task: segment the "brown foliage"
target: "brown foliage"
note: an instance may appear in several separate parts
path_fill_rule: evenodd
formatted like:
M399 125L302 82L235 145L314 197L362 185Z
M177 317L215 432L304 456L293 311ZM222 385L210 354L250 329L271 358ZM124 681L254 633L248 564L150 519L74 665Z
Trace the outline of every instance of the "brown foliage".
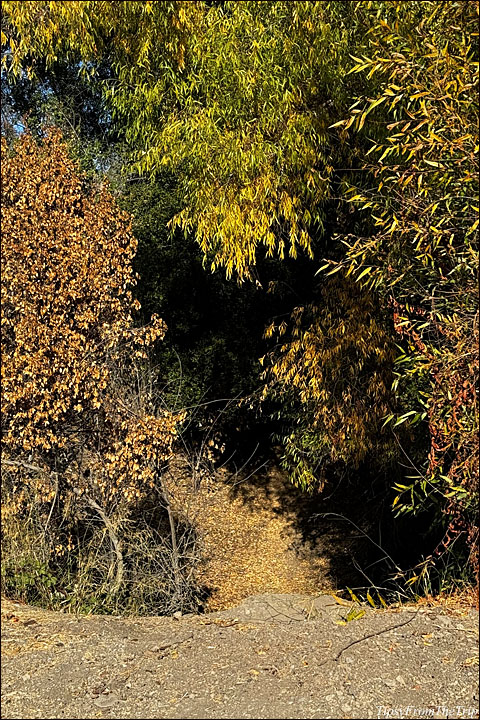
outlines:
M40 502L51 502L57 495L64 504L81 497L98 504L107 514L120 502L128 504L140 497L154 482L159 465L169 456L179 416L156 410L142 376L146 346L164 336L165 326L156 316L148 328L135 329L132 314L139 307L131 292L136 282L131 263L137 248L126 213L121 212L107 187L89 187L71 160L57 130L47 132L40 145L27 132L9 149L2 140L2 312L3 460L15 478L7 489L5 511L18 511L32 490Z

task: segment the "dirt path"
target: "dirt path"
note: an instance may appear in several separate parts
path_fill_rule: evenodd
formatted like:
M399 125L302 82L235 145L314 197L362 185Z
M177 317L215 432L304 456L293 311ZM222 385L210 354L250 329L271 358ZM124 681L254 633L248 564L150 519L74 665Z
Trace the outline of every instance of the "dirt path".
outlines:
M439 609L367 611L363 618L339 625L348 608L338 605L331 596L261 595L250 598L236 608L206 615L173 618L117 618L102 616L81 617L44 611L4 601L2 607L2 718L283 718L478 717L478 613L474 610L447 614Z
M201 570L201 582L212 591L207 604L209 611L232 607L251 595L265 593L300 593L311 594L327 591L351 583L351 558L354 548L357 553L361 544L353 528L334 520L312 521L316 501L290 483L287 476L274 466L257 475L249 482L220 472L204 479L196 491L192 490L192 469L184 459L177 458L170 477L169 488L176 514L192 523L201 536L204 561ZM302 532L302 511L307 532Z

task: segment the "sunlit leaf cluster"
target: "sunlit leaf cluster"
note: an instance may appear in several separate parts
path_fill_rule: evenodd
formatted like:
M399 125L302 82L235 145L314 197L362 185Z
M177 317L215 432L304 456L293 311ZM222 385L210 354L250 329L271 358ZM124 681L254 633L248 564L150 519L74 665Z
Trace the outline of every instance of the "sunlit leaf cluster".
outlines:
M264 392L265 397L289 398L298 405L296 429L284 439L286 464L291 470L295 482L311 489L323 486L325 475L331 465L339 462L352 468L356 467L375 449L378 457L382 440L382 418L391 410L392 396L391 391L394 348L391 338L375 306L374 296L362 290L351 281L333 278L325 285L319 306L297 307L288 323L273 324L266 332L267 336L277 336L278 345L264 361L266 385Z
M210 4L199 2L56 2L4 3L7 24L5 65L11 76L23 71L34 72L36 57L52 63L58 55L79 61L83 72L95 72L95 62L102 54L110 58L116 77L104 86L111 112L132 148L137 170L151 175L168 168L181 180L184 208L173 221L173 226L193 231L212 268L224 267L228 275L249 278L260 246L269 255L296 256L299 251L312 254L312 228L323 228L324 206L330 195L333 160L327 129L342 91L337 78L343 74L348 50L347 9L343 3L301 2L254 2Z

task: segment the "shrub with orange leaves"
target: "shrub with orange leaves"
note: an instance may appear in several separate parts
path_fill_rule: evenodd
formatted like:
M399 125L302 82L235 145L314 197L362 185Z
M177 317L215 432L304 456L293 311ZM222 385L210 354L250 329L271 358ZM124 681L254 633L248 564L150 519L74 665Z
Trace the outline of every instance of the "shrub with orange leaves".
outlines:
M136 279L131 263L137 249L128 215L120 210L108 188L91 183L79 172L57 130L51 128L38 143L27 131L10 148L2 139L2 315L2 422L5 514L28 512L32 498L46 509L53 533L52 511L60 516L67 504L97 510L106 523L118 509L131 507L156 484L159 470L171 453L181 416L156 408L145 374L146 347L164 336L165 326L157 316L147 328L134 328L133 314L139 307L132 294Z

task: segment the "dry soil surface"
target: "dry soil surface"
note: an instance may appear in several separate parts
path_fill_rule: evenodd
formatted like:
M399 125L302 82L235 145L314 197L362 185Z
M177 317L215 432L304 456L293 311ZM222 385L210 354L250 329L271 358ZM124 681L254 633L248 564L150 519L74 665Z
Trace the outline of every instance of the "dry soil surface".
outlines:
M450 612L428 608L406 608L382 611L367 609L363 617L344 623L349 607L338 604L332 596L268 595L252 596L235 608L215 613L178 617L119 618L103 616L80 617L46 611L5 601L2 608L2 718L283 718L478 717L478 613L473 610Z

